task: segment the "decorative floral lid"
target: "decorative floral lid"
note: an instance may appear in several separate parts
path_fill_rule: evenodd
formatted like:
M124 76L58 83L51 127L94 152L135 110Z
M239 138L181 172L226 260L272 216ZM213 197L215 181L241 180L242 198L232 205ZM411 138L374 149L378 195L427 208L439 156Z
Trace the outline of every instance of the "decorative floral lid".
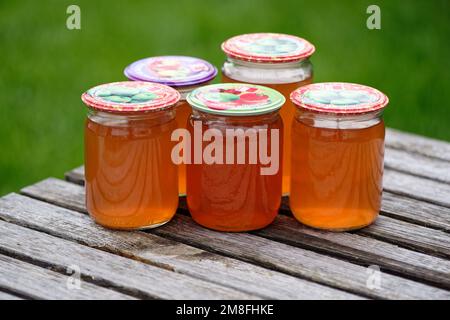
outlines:
M204 86L195 90L188 95L187 100L193 108L201 111L214 114L234 116L243 116L258 115L272 112L278 110L285 103L285 99L283 95L277 91L267 87L256 85L240 83L224 83L212 85Z
M222 49L229 57L250 62L269 63L281 63L298 61L306 58L314 54L315 48L311 43L304 39L291 35L272 33L255 33L253 34L246 34L235 36L222 43Z
M116 113L136 113L152 111L158 111L170 107L178 102L180 98L180 93L176 90L168 86L156 83L133 81L126 81L103 84L95 87L82 94L82 101L89 107L100 111Z
M195 85L207 82L213 79L217 74L217 69L207 61L197 58L185 56L157 56L136 61L127 67L124 71L125 76L131 80L156 82L174 87L189 86Z
M318 112L338 114L357 114L366 113L382 109L387 105L389 101L388 97L381 92L373 88L363 85L348 83L317 83L302 87L292 92L290 96L292 102L302 108Z

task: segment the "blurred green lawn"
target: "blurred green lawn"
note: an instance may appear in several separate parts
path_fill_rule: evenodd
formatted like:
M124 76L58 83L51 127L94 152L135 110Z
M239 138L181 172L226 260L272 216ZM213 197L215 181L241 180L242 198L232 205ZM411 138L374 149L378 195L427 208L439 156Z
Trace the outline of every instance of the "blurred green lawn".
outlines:
M77 0L30 0L12 1L0 0L0 56L1 60L0 85L1 102L0 107L0 194L17 190L21 187L49 176L61 177L65 171L81 164L83 160L83 125L85 110L79 96L86 89L97 84L123 79L122 69L129 63L145 56L172 54L182 54L202 57L220 66L224 58L219 46L224 39L240 33L273 31L294 34L307 38L316 45L317 50L312 60L315 66L315 81L347 81L371 85L387 93L392 101L384 116L388 126L450 141L450 115L448 105L450 98L450 0L330 1L209 0L199 1L167 0L163 1ZM81 6L82 30L70 31L66 29L66 9L71 3ZM368 30L366 26L366 8L371 4L378 4L382 11L382 30Z

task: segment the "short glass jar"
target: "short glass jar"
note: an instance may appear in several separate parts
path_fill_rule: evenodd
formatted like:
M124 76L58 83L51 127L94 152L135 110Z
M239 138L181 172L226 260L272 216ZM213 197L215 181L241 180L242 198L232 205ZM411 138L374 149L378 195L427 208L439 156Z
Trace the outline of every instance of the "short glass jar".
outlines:
M283 194L287 194L289 190L290 177L291 129L291 125L296 109L289 99L290 93L300 87L313 82L313 68L309 58L314 53L315 49L313 45L304 39L291 35L271 33L256 33L240 35L229 39L222 44L222 49L228 57L222 68L222 82L242 82L263 85L274 89L282 93L286 99L285 105L281 108L280 113L285 126L284 135L283 186Z
M171 159L171 150L174 144L171 140L171 134L177 128L175 106L181 96L177 91L165 85L145 82L133 82L129 81L106 84L92 88L82 95L82 100L89 108L85 126L85 173L86 207L91 217L99 224L108 228L129 230L153 228L164 224L172 218L178 206L178 182L177 167Z
M282 188L282 170L283 124L278 112L285 100L282 94L270 88L248 84L228 83L202 87L192 92L187 99L193 109L193 113L189 120L188 127L193 141L190 146L192 161L187 166L187 204L193 219L202 226L220 231L233 232L249 231L265 227L275 219L281 202Z
M300 88L292 93L291 99L298 108L292 126L292 148L297 151L292 153L292 169L290 199L290 207L295 217L304 224L316 228L334 231L344 231L362 228L374 222L379 213L381 205L385 128L382 118L383 109L388 103L388 98L378 90L361 85L345 83L319 83Z
M207 84L215 78L217 74L217 70L213 65L206 61L198 58L186 56L156 56L139 60L127 66L124 72L125 76L130 80L137 81L147 81L167 85L179 91L181 98L176 107L176 118L179 128L186 128L187 120L192 110L186 100L186 96L195 89L199 87ZM184 196L186 192L186 168L184 164L179 164L179 194Z

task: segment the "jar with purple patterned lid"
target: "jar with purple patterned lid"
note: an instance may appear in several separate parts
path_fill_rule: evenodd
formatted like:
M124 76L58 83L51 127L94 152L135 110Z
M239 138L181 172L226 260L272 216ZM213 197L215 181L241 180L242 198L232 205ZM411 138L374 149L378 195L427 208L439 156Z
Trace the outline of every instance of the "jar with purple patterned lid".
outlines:
M217 73L217 69L210 63L200 58L185 56L156 56L139 60L126 67L124 71L125 76L130 80L137 81L146 81L163 84L171 87L179 91L181 95L180 101L177 105L176 112L176 119L180 128L186 128L187 120L191 112L191 108L186 101L186 96L192 91L200 86L206 85L216 77ZM179 165L179 191L180 195L185 195L185 165Z

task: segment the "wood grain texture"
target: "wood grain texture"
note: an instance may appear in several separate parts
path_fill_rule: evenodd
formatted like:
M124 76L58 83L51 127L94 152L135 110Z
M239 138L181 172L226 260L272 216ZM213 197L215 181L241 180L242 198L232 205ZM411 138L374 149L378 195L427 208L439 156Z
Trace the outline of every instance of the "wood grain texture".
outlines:
M405 151L443 160L450 161L450 143L443 141L437 140L414 134L408 133L393 129L390 128L386 130L386 145L389 147Z
M424 298L432 296L438 298L450 297L450 293L433 287L387 274L382 274L386 286L379 290L371 290L366 286L367 276L367 268L313 252L268 240L261 237L247 234L233 234L216 232L199 227L186 216L178 215L172 222L163 227L152 230L152 233L210 251L219 253L226 256L236 258L299 277L323 284L375 298L397 299L404 298ZM57 182L66 186L56 191L53 181L47 181L46 186L38 191L27 187L27 192L36 194L41 193L41 197L51 198L51 202L60 202L64 205L62 200L70 197L74 198L78 197L78 210L84 212L83 193L84 188L62 181ZM72 207L77 201L71 198Z
M447 184L436 181L415 176L392 170L385 169L383 179L383 186L384 190L394 193L437 204L443 206L450 207L450 184Z
M0 300L23 300L23 299L17 296L10 294L9 293L0 291Z
M450 230L450 208L441 206L426 202L421 201L404 196L394 194L384 191L382 201L382 215L402 220L416 224L449 232Z
M99 299L106 300L128 300L136 298L86 282L81 282L79 288L70 287L68 284L69 276L39 267L7 256L0 255L0 287L9 291L14 292L32 299L71 300L95 300Z
M379 288L370 288L366 285L369 278L368 269L339 259L304 249L277 242L255 235L243 233L228 233L218 232L203 228L194 223L191 218L183 215L176 215L171 222L163 227L152 230L153 233L208 250L254 263L300 277L374 298L391 299L450 299L450 292L393 275L383 273L382 278L383 285Z
M291 217L280 215L272 225L265 229L254 232L256 234L270 239L313 250L324 252L330 255L336 255L366 266L373 265L377 265L384 270L389 270L393 272L411 277L421 281L427 281L439 286L450 289L450 261L405 249L389 243L351 233L334 233L312 229L305 226L297 222Z
M385 153L385 168L392 169L405 173L427 178L445 183L450 183L450 161L442 160L428 157L420 154L410 153L403 150L399 150L391 148L386 148Z
M76 184L83 185L84 185L84 166L79 166L81 167L78 167L65 173L65 178L66 180Z
M16 257L33 264L49 267L60 272L65 272L68 266L77 265L81 272L82 278L96 284L101 284L140 298L183 299L254 299L258 297L225 287L170 271L89 247L4 221L0 221L0 251L5 255Z
M357 296L344 292L247 263L208 252L200 249L144 232L122 232L108 230L97 225L85 214L56 207L49 204L22 196L11 194L0 200L0 217L8 221L42 231L49 234L79 242L87 245L171 270L215 283L230 287L266 298L277 299L357 299Z
M381 216L371 225L356 232L359 234L369 236L416 250L435 255L450 258L450 235L444 231L435 230L425 227L412 224L407 222L401 221L389 217Z
M364 234L365 235L383 239L416 250L430 253L436 255L446 256L450 255L449 247L450 239L450 235L439 230L421 227L413 224L400 221L387 217L380 216L376 224L372 225ZM77 185L53 178L50 178L36 184L23 189L23 193L38 199L70 209L82 212L86 212L84 200L84 188ZM403 228L403 232L399 233L399 228Z

